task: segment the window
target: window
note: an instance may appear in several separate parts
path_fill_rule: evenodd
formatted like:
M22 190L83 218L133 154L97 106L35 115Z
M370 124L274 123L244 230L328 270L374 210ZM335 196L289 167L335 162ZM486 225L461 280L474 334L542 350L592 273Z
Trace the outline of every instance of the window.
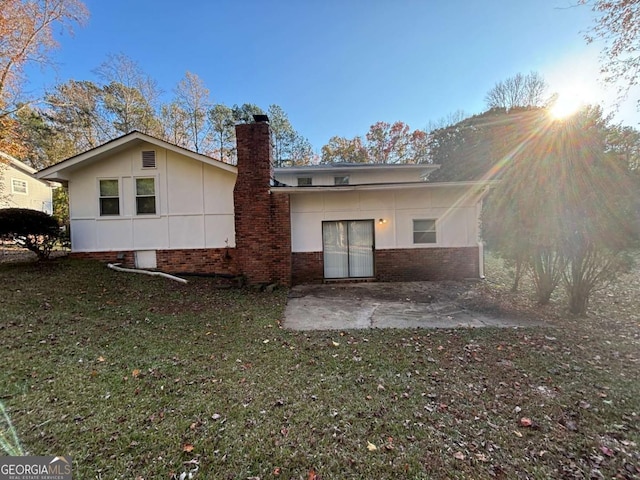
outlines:
M156 168L156 152L154 151L142 151L142 167L145 168Z
M100 199L100 216L120 215L119 186L119 181L116 179L105 179L99 181Z
M348 175L346 176L335 176L334 179L334 185L348 185L349 183L349 177Z
M432 219L413 219L413 244L421 244L436 243L436 220Z
M155 183L155 178L136 178L136 212L138 215L155 214L156 212Z
M310 177L298 177L297 180L297 185L300 186L311 186L312 184L312 178Z
M27 182L24 180L16 179L12 179L12 193L17 194L27 194Z

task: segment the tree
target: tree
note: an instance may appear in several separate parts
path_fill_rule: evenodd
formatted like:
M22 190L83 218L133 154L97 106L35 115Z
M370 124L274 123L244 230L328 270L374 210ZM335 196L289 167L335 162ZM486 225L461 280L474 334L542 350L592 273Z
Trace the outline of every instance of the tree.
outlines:
M93 82L71 80L66 83L56 86L53 92L46 95L46 105L45 116L55 130L64 135L73 146L76 153L93 148L115 137L117 133L113 125L104 111L103 100L103 91L101 87Z
M221 104L215 104L208 112L208 119L211 126L213 141L213 154L221 160L230 163L236 163L235 144L235 134L233 110L228 106Z
M569 298L569 311L580 316L586 312L589 298L593 291L612 279L624 264L626 251L634 246L638 238L637 224L632 221L635 215L634 200L638 198L633 189L630 172L607 147L608 125L599 108L587 108L567 121L553 123L548 119L545 128L528 137L511 157L499 184L494 189L483 215L482 236L504 255L511 258L525 257L531 266L540 303L546 302L559 281L563 281Z
M291 147L296 134L289 120L287 115L281 107L277 105L270 105L267 112L271 131L273 154L273 158L277 166L282 165L283 161L291 159Z
M467 116L462 109L458 109L435 121L429 121L426 128L426 132L431 132L435 130L446 128L456 124L467 118Z
M411 131L409 126L403 122L397 121L392 124L385 122L378 122L372 125L366 135L367 142L366 146L370 163L391 163L395 164L416 163L427 163L427 154L428 150L426 133L420 130Z
M58 45L53 34L54 25L61 26L63 31L72 32L74 24L83 24L88 17L88 11L82 2L77 0L3 0L0 10L0 118L15 111L23 80L23 68L27 62L48 63L47 54Z
M607 143L611 152L618 157L622 164L626 166L631 171L637 172L640 171L640 132L632 127L628 126L617 125L609 129Z
M60 232L58 222L51 216L43 212L29 209L14 208L0 209L0 238L15 240L17 244L37 254L39 260L43 260L49 257L50 253L58 238Z
M291 165L302 165L310 163L313 156L313 150L309 141L293 128L288 118L288 116L280 106L273 104L269 106L267 113L271 129L272 135L273 158L275 162L276 166Z
M159 125L155 112L160 93L156 82L142 71L138 64L123 54L109 56L96 71L97 75L106 83L103 87L103 99L105 110L117 134L125 134L137 129L145 134L158 135L159 131Z
M14 117L17 122L24 147L24 153L17 158L37 169L41 169L47 166L54 164L79 153L71 137L67 136L68 129L62 130L56 127L41 110L27 106L14 113Z
M481 114L470 117L452 126L431 132L428 137L428 147L429 161L440 166L438 170L432 173L429 178L435 181L461 181L499 178L503 170L501 166L508 164L509 160L528 139L544 129L548 119L546 111L542 109L529 109L517 108L507 111L502 108L495 108Z
M329 142L322 147L321 162L326 164L337 163L368 163L369 160L367 151L362 142L362 138L357 136L352 139L348 139L340 136L335 136L330 138Z
M497 82L493 88L486 94L485 99L488 109L502 108L508 111L514 108L543 107L546 101L545 94L548 86L542 76L535 72L532 72L526 75L519 73L502 81Z
M20 130L19 125L15 118L8 115L4 116L0 115L0 150L17 158L22 158L28 153L28 149L26 146ZM3 161L0 157L0 164L1 166Z
M296 133L291 144L291 154L289 160L289 164L292 166L297 166L315 164L319 163L319 157L313 150L313 148L309 140L296 132Z
M184 78L180 81L175 90L176 100L175 102L186 115L186 122L187 144L183 146L198 153L205 153L207 149L206 138L208 133L207 114L210 108L209 91L202 80L195 74L187 71Z
M428 152L429 148L427 132L419 130L412 131L408 125L399 121L392 124L385 122L378 122L370 126L363 143L361 136L351 139L335 136L330 139L327 145L322 147L322 163L395 163L399 164L412 163L429 163Z
M581 3L591 5L592 11L597 14L594 25L585 40L590 43L599 38L605 43L601 53L601 65L605 81L619 85L621 97L625 97L631 87L637 85L640 80L640 3L636 0L581 0Z
M253 115L262 115L266 113L262 110L258 105L245 103L240 106L236 104L232 106L233 118L235 123L249 123L254 122Z
M160 120L162 131L162 138L172 144L186 147L188 140L188 116L187 112L183 110L179 104L174 101L161 107Z

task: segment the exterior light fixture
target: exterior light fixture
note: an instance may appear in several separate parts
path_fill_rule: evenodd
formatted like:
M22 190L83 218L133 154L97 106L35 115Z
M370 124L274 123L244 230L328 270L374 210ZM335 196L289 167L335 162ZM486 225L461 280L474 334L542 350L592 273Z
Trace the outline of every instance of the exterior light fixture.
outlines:
M387 220L382 218L379 219L379 224L386 224L387 222Z

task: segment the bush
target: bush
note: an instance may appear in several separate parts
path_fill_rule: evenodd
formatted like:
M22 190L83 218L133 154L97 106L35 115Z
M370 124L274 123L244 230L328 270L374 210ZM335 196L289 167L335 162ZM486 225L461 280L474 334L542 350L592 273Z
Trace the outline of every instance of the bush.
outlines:
M40 260L48 258L52 249L59 237L60 233L58 222L51 216L43 212L29 209L11 208L6 209L0 209L0 238L6 240L13 240L20 246L28 249L36 254Z

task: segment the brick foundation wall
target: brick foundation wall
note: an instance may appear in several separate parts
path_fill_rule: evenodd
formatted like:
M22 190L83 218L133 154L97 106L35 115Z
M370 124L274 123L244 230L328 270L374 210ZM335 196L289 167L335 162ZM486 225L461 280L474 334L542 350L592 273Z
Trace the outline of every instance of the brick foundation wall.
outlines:
M458 247L454 248L403 249L376 250L374 254L375 270L375 278L379 281L424 281L457 280L479 277L479 247ZM292 256L292 284L313 283L322 283L324 279L322 252L294 252Z
M102 252L71 252L69 256L72 258L87 260L93 260L108 263L118 263L127 268L135 268L135 263L134 253L131 251L104 251ZM124 258L118 259L118 255L124 255Z
M295 285L305 283L322 283L324 279L323 264L323 252L294 252L292 255L292 284Z
M217 248L209 249L192 249L156 250L157 269L164 272L171 273L238 275L235 249ZM103 252L72 252L70 256L75 258L100 261L106 263L118 263L127 268L135 268L135 255L133 251L105 251ZM124 259L117 259L120 254L124 254Z
M237 165L238 173L234 190L234 205L237 261L238 268L245 276L249 284L276 283L291 285L291 243L290 206L288 194L272 194L270 188L273 172L271 157L270 131L268 123L251 123L236 125L237 151Z
M212 248L208 249L190 249L168 250L160 250L156 252L157 269L172 273L196 273L205 274L238 275L238 270L236 265L235 252L233 248Z
M449 280L461 280L467 278L479 278L479 247L457 247L451 248L399 249L375 250L375 266L377 279L381 281L426 281Z

